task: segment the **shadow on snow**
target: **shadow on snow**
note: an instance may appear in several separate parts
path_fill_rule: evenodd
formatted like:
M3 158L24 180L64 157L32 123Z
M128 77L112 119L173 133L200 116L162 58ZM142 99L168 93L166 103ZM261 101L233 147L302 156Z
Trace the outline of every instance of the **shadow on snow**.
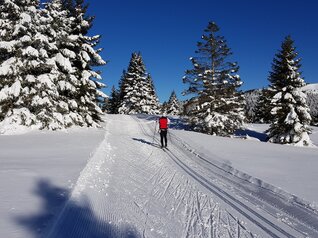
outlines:
M16 217L15 220L18 224L27 228L35 238L39 237L70 238L80 237L99 238L134 238L141 237L137 232L135 228L128 225L120 226L120 227L107 221L99 219L94 213L91 208L91 205L87 198L81 199L81 202L77 202L70 200L70 190L53 185L49 180L41 179L37 183L33 192L42 199L42 208L39 213L21 217Z
M234 135L243 138L250 137L258 139L259 141L266 142L268 141L268 136L264 131L263 133L247 129L240 129L235 131ZM168 117L170 121L169 128L172 129L181 130L194 131L190 124L186 122L186 119L181 117L175 116L168 116ZM136 114L135 116L140 119L146 120L148 121L152 121L157 122L160 117L160 115L154 115L140 114Z
M160 148L162 147L158 144L147 141L145 139L131 138L134 140L140 142L144 144L150 145L158 148Z
M268 135L265 133L263 133L247 129L237 130L235 133L236 136L247 136L255 138L259 140L259 141L266 142L268 141Z

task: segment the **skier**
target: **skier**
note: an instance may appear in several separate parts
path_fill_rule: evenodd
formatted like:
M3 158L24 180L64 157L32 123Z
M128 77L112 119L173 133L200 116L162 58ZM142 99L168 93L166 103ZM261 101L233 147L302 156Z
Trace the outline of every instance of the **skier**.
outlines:
M159 131L161 139L161 148L167 147L167 135L169 120L165 115L164 113L159 119Z

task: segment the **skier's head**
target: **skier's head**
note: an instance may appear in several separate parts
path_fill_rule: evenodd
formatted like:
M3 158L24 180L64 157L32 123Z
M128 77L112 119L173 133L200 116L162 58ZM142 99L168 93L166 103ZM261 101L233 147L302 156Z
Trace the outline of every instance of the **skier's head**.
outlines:
M166 117L168 115L166 113L162 113L162 117Z

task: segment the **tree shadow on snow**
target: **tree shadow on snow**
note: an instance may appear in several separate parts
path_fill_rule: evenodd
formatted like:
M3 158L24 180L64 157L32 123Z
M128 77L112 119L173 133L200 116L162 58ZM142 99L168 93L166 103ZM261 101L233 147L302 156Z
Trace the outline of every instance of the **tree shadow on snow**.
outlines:
M39 213L21 217L16 217L15 219L18 224L27 228L32 233L35 238L41 237L60 238L74 238L78 237L97 238L134 238L141 237L133 226L125 225L120 225L112 224L108 221L102 220L95 215L91 208L91 205L87 198L81 199L81 202L77 202L70 200L70 191L67 189L55 186L48 180L42 179L37 182L34 193L42 199L42 207Z
M243 130L237 130L235 133L236 136L245 136L245 137L247 136L258 139L259 140L263 142L267 142L268 140L268 135L265 133L263 133L247 129Z

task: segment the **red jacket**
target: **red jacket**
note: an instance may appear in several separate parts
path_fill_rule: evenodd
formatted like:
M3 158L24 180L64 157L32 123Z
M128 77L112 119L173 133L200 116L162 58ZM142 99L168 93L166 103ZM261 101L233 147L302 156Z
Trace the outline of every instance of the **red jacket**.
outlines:
M160 117L159 122L159 128L162 129L168 129L168 121L167 117Z

